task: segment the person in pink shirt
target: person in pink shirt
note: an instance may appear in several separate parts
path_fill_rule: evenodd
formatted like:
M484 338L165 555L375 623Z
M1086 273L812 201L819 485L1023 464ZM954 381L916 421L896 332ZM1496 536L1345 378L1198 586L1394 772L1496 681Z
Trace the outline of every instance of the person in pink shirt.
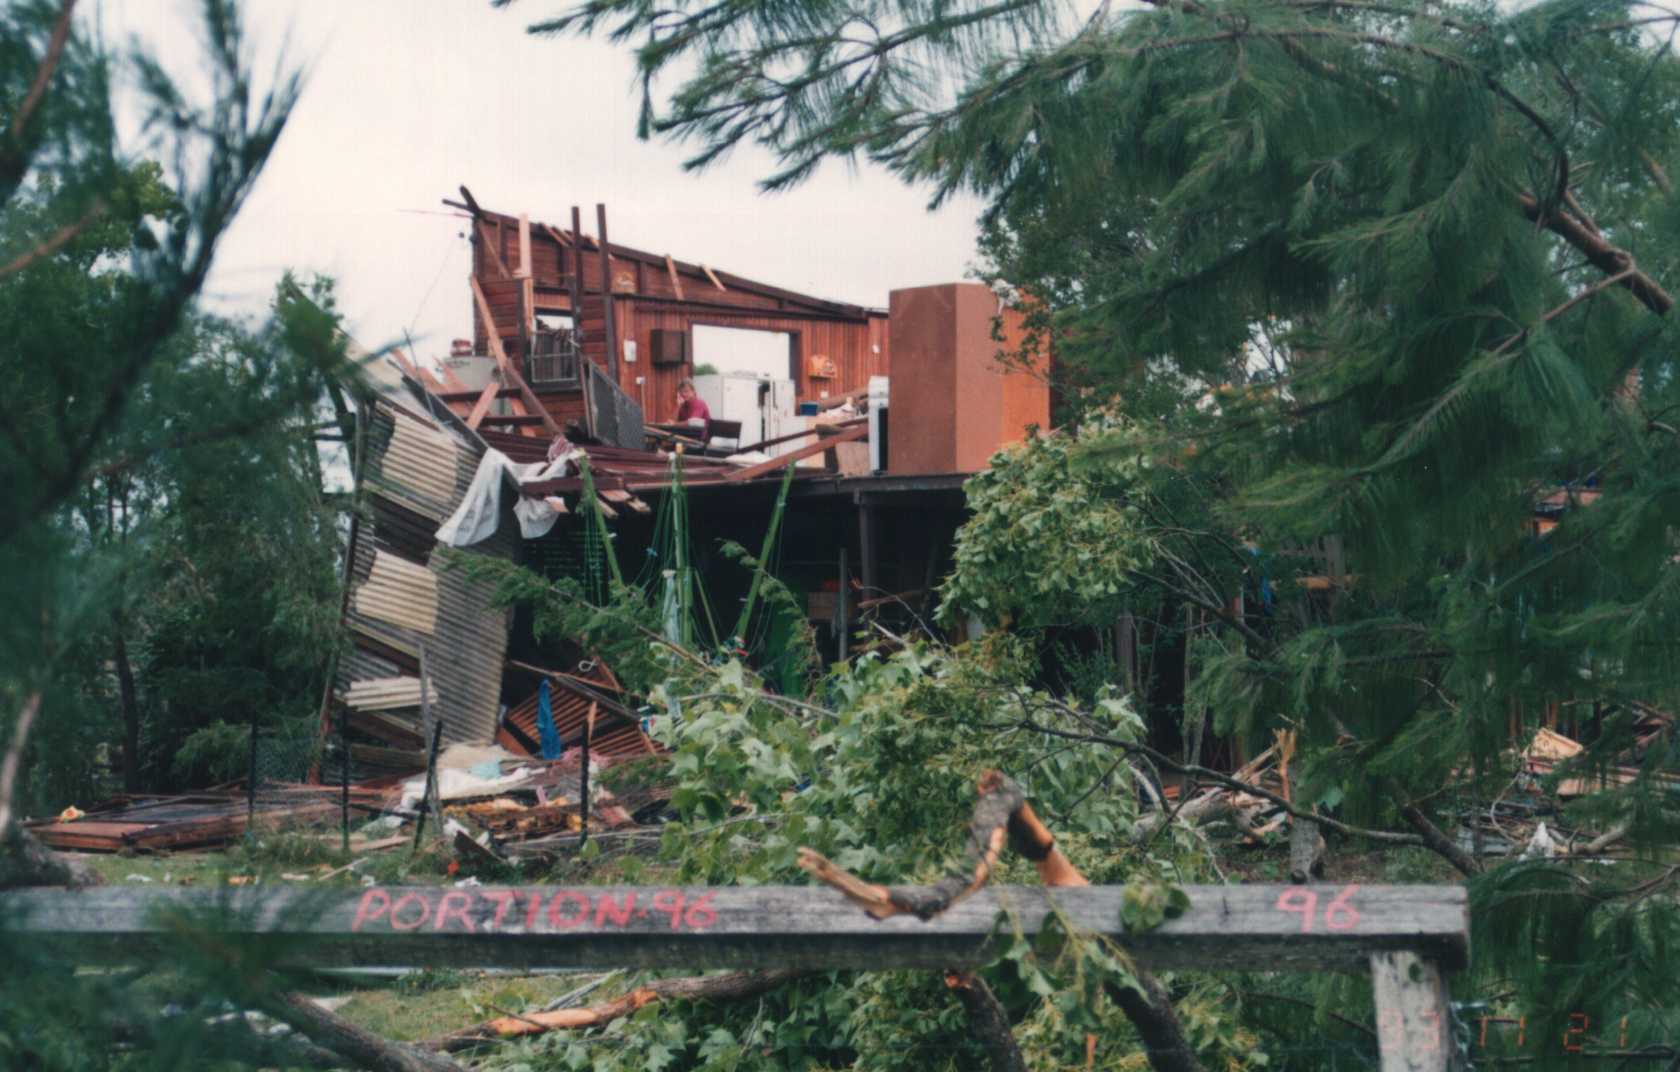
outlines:
M705 428L710 419L709 406L698 396L692 380L685 378L680 380L677 389L678 404L675 419L675 423L687 423Z

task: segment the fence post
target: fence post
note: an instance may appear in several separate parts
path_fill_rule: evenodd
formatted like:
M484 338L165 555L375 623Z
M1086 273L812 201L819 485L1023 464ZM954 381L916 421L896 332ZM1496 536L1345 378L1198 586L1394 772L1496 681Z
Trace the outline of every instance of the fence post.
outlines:
M258 708L254 703L251 710L248 778L247 779L247 821L246 834L248 838L254 829L254 809L258 771Z
M1385 951L1369 954L1377 1016L1377 1033L1382 1072L1456 1072L1463 1067L1451 1025L1445 982L1436 962L1411 951Z

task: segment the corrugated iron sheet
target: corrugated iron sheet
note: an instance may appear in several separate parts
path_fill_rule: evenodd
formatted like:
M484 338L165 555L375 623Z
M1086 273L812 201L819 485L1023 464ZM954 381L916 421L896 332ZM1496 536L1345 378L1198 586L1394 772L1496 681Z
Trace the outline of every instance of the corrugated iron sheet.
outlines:
M382 551L376 551L369 579L355 591L355 608L357 612L412 631L431 635L435 633L439 607L439 587L437 575L427 568Z
M362 710L380 710L409 707L420 707L422 702L422 683L419 677L397 676L391 677L359 680L353 683L345 695L344 702L350 707Z
M429 426L403 410L392 408L389 412L389 433L378 452L370 451L368 478L376 491L392 495L405 505L439 522L451 515L459 499L457 480L460 456L464 453L451 433L436 425Z
M591 744L591 755L603 757L627 757L659 754L664 749L642 732L639 724L610 711L598 708ZM528 698L508 711L497 739L505 748L518 753L537 754L540 737L538 726L538 693L532 693ZM576 747L584 737L590 702L588 697L562 687L553 687L550 696L551 711L560 740L569 748ZM607 692L609 687L603 684L602 691Z
M341 660L334 687L342 697L359 681L382 677L417 677L422 641L434 714L443 721L445 742L489 743L496 734L510 614L492 607L492 585L468 581L462 570L446 569L443 557L433 554L435 523L452 513L476 472L483 446L439 423L429 427L416 414L428 411L425 399L393 400L388 394L371 408L365 474L372 497L351 552L351 582L355 593L346 616L354 650ZM416 708L353 709L352 728L400 748L413 748L422 733ZM507 522L494 537L457 553L513 559L518 539L509 504ZM357 754L377 752L358 745Z

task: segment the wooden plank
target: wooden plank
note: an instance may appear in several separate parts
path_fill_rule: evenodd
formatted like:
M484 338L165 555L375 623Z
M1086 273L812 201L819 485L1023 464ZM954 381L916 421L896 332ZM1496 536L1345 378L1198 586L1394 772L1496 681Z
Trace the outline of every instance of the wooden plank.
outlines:
M1452 1034L1446 987L1435 961L1409 950L1385 950L1369 954L1377 1016L1378 1047L1382 1072L1448 1072L1464 1067Z
M481 392L466 420L467 426L472 429L476 429L485 417L492 402L497 396L501 388L500 384L495 378L491 378Z
M509 360L496 331L494 319L477 276L472 276L469 281L478 314L486 326L489 348L504 380L517 390L529 414L540 418L544 429L551 435L561 435L561 430L519 372Z
M602 301L604 311L607 366L614 386L621 384L615 320L615 304L605 204L597 203L597 212Z
M393 346L388 352L396 362L400 368L412 378L418 381L420 380L420 373L416 364L410 361L400 348Z
M485 215L484 211L479 205L469 189L462 184L457 187L462 196L465 206L475 219L479 218Z
M482 391L464 391L450 391L438 394L438 398L445 403L469 403L476 402ZM501 386L494 397L501 399L518 397L520 392L515 388Z
M478 232L482 247L489 252L491 262L503 279L511 278L512 274L509 270L497 247L499 243L491 234L488 226L481 221L474 224Z
M518 239L519 260L516 272L516 278L530 280L532 273L531 242L531 235L530 222L528 214L520 213Z
M30 889L0 894L0 915L16 933L65 949L88 962L118 963L179 949L176 912L192 912L206 925L234 938L262 934L286 936L274 950L290 963L510 967L754 968L860 969L972 967L995 958L1012 927L1038 934L1056 907L1075 928L1106 936L1142 963L1155 967L1244 970L1342 970L1370 965L1372 954L1411 951L1457 966L1465 963L1468 935L1466 892L1461 886L1360 886L1319 888L1329 906L1306 914L1282 905L1313 886L1187 886L1191 906L1184 915L1144 934L1127 934L1120 923L1123 887L993 887L982 891L928 922L907 915L876 922L833 889L817 886L688 888L527 886L495 888L371 887L367 889L262 887L234 890L111 887Z
M867 425L868 417L859 417L852 419L825 425L814 425L802 431L786 434L738 448L740 454L818 434L821 431L848 428Z
M685 299L685 294L675 265L671 256L667 254L664 259L666 269L676 297L680 301Z
M717 276L708 266L701 264L700 268L708 278L719 291L727 292L727 288L722 283Z
M351 756L354 760L380 766L417 771L423 771L426 765L427 755L423 749L408 750L382 747L353 742L350 747Z
M727 475L725 479L731 482L740 482L761 476L803 459L825 451L839 444L867 438L868 428L865 424L845 429L836 435L822 437L818 441L772 459L738 470Z
M434 394L447 390L446 384L429 370L422 366L416 366L419 380L426 389Z
M563 249L571 247L572 243L565 233L558 230L550 225L543 223L541 225L547 234ZM563 262L563 252L562 255L562 264Z

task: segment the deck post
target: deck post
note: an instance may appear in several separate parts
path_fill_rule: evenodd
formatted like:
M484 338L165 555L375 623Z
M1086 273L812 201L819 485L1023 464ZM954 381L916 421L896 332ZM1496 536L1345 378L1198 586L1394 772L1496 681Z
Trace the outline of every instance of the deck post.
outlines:
M1456 1072L1463 1067L1453 1031L1446 984L1437 962L1408 949L1371 952L1370 960L1377 1019L1378 1043L1382 1072Z

